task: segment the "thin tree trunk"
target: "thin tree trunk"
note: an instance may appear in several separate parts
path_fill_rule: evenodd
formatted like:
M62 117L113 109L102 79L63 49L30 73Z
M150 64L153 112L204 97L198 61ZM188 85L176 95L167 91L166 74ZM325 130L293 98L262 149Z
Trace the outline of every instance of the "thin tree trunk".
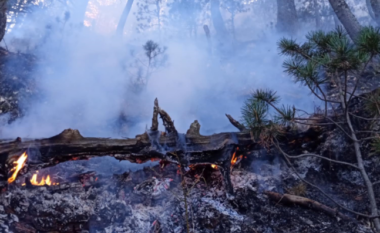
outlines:
M277 0L277 27L278 31L285 33L287 33L292 35L296 33L297 31L298 24L297 13L294 0Z
M332 7L336 15L346 30L348 34L353 41L355 41L361 29L361 26L345 1L346 0L329 0L330 4Z
M370 2L372 14L373 15L375 20L378 25L380 25L380 0L370 0ZM368 6L368 3L367 4ZM369 10L370 12L370 9Z
M218 36L223 36L227 34L227 32L220 10L220 4L219 0L211 0L211 13L213 24L214 27Z
M368 196L370 203L371 215L376 216L379 214L377 206L375 194L373 189L373 185L369 178L364 166L363 158L360 147L360 142L357 138L354 127L353 127L349 113L347 103L347 89L345 86L344 90L339 84L341 106L342 105L345 112L345 115L351 136L354 146L356 159L357 161L357 165L361 174L368 192ZM376 232L380 232L380 219L376 217L373 221L375 228ZM345 74L345 80L347 80L347 71Z
M117 34L122 35L127 19L133 4L134 0L128 0L128 1L126 5L120 18L119 22L117 26Z
M7 17L6 14L6 6L7 0L0 0L0 41L2 40L5 34L6 30Z

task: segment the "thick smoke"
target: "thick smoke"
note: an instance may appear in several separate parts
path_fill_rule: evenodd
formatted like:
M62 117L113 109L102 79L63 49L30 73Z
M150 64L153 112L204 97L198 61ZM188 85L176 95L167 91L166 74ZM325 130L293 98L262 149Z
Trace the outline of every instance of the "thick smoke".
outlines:
M266 1L266 5L254 1L249 5L250 11L236 15L235 22L236 41L230 36L223 38L217 36L212 26L212 21L207 15L197 18L196 26L191 34L186 27L178 28L179 22L174 20L166 20L159 29L153 26L138 34L136 28L139 24L133 13L138 11L135 3L129 16L123 38L116 35L116 24L125 3L116 1L90 1L87 10L84 27L79 27L70 16L76 15L73 9L60 7L58 1L56 7L36 10L26 18L23 26L10 31L5 38L8 42L15 38L27 40L29 44L27 52L33 52L39 59L35 69L40 95L38 99L28 102L28 111L25 116L17 120L3 129L1 137L45 137L54 135L67 128L77 128L84 136L123 137L132 137L145 131L150 125L154 98L158 98L161 107L173 117L177 130L184 133L196 118L201 124L201 133L210 134L225 131L235 131L223 114L228 113L239 120L241 106L252 90L260 88L269 88L277 91L284 104L294 104L298 107L308 110L313 110L315 101L306 89L295 84L283 71L282 64L283 58L279 54L276 43L283 36L276 34L274 27L276 12L261 10L276 1ZM155 57L151 66L142 46L149 40L156 42L164 52ZM211 43L209 44L203 31L203 24L209 25L211 32ZM221 11L226 23L229 16L228 11ZM23 48L10 45L10 49L16 51ZM162 13L170 14L169 10L165 8Z

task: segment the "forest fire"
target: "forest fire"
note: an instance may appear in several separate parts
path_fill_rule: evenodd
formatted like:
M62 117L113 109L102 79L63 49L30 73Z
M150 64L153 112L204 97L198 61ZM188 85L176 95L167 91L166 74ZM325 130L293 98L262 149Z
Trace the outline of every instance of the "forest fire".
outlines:
M19 158L18 160L13 163L16 165L15 167L10 170L14 172L10 178L8 179L8 183L10 183L14 182L17 177L18 174L20 170L24 167L26 160L28 156L27 155L25 151Z

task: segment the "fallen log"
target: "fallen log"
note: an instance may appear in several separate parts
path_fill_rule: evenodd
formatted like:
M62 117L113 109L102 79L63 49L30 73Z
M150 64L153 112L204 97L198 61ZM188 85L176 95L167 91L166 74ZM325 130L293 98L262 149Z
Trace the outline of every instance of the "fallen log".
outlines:
M264 193L271 199L278 202L279 203L281 202L289 204L297 204L305 207L310 208L317 210L322 211L334 217L339 217L340 219L352 221L356 221L356 220L340 212L336 209L334 209L318 202L314 200L307 198L295 195L287 194L282 194L270 191L265 191Z
M226 189L232 196L233 190L229 175L232 156L237 146L242 147L253 144L249 133L221 133L208 136L203 136L199 134L200 124L196 121L192 124L186 135L178 133L174 126L174 122L166 112L160 108L156 98L154 106L151 130L139 135L132 139L121 139L103 138L83 137L78 130L72 129L67 129L55 136L43 139L36 139L22 140L21 138L11 141L4 141L0 142L0 163L7 165L8 171L12 168L14 162L23 152L27 151L28 157L27 164L29 168L36 169L52 166L62 162L81 159L88 159L92 157L108 155L114 157L119 160L127 160L137 163L142 163L149 160L157 158L184 166L204 164L217 164L225 179ZM167 134L164 134L158 131L158 114L162 118Z
M120 160L128 160L135 163L142 163L152 159L159 159L178 164L184 167L192 165L216 164L223 175L226 188L231 197L233 194L233 189L230 178L231 159L238 146L239 148L239 153L243 153L258 145L251 138L250 132L243 129L243 126L228 115L227 116L232 123L243 132L238 132L220 133L208 136L204 136L200 134L200 125L197 120L193 122L186 134L182 134L178 133L169 114L159 107L157 98L154 104L152 123L150 130L131 139L119 139L105 138L83 137L78 130L72 129L67 129L55 136L43 139L30 139L22 140L20 137L15 140L6 140L0 141L0 171L5 178L13 166L13 162L18 159L21 154L26 151L28 155L27 162L28 169L38 169L55 165L62 162L81 159L88 159L92 157L108 155ZM166 130L166 134L158 131L158 115L160 115ZM305 137L301 134L296 137ZM287 136L287 140L292 138Z

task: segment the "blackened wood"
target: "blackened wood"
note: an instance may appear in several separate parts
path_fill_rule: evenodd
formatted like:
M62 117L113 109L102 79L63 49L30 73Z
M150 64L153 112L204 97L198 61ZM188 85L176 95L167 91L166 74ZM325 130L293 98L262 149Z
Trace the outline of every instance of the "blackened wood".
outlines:
M226 115L226 116L229 120L232 125L239 129L239 131L244 132L242 131L247 131L247 130L244 125L241 124L232 117L231 115L227 114Z

